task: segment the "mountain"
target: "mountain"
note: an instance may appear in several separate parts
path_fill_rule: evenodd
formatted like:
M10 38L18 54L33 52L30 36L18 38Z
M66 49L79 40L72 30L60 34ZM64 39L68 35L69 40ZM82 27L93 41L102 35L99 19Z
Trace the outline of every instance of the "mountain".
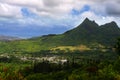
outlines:
M20 40L20 38L16 37L8 36L0 35L0 41L11 41L16 40Z
M95 43L99 43L105 45L113 45L115 43L116 39L116 38L120 37L120 29L116 23L114 22L113 21L104 25L99 26L95 21L90 21L87 17L80 25L75 28L64 33L63 35L65 35L65 39L68 41L72 41L71 40L73 41L70 43L75 43L75 45L80 44L91 44L97 42Z
M113 21L109 23L107 23L103 25L99 25L94 21L92 21L87 18L82 22L82 23L73 29L67 31L62 34L54 34L44 35L40 37L36 37L28 39L22 40L13 41L7 42L0 42L0 53L4 53L19 52L38 52L42 50L47 50L55 48L62 46L79 46L83 47L87 46L86 48L88 49L87 47L88 47L92 48L91 47L95 48L94 47L102 45L102 46L106 47L110 47L114 45L116 41L117 38L120 37L120 29L117 24ZM75 47L70 47L73 48ZM82 45L84 46L81 46Z
M74 45L87 43L87 44L91 42L96 42L97 35L95 34L98 33L99 28L98 30L99 27L97 23L94 22L96 21L91 21L87 18L82 22L84 23L82 23L78 26L75 28L64 33L65 37L65 38L67 41L71 41L72 40L71 44L72 43L74 43Z
M90 45L94 43L96 43L108 46L114 45L117 38L120 37L120 29L117 24L113 21L104 25L99 26L95 21L92 21L87 18L82 22L82 23L75 28L70 30L69 30L62 34L51 36L44 36L37 38L33 39L36 40L34 39L38 40L42 40L41 41L43 45L45 44L49 46L60 46L58 45L65 46L74 46L83 44L86 45Z

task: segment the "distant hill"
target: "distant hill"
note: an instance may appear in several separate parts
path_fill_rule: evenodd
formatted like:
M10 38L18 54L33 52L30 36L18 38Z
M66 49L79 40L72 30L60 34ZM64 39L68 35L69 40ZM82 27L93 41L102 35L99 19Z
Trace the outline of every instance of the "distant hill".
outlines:
M120 29L117 24L113 21L100 26L94 21L92 21L87 18L82 22L82 23L75 28L67 31L62 34L54 34L44 35L40 37L35 37L28 39L15 41L7 42L0 42L0 53L9 52L7 53L14 52L39 52L41 50L56 49L57 47L62 48L78 48L80 46L83 51L83 48L89 49L89 48L98 46L105 47L109 47L114 45L116 41L117 38L120 37ZM7 40L14 40L14 38L9 38L8 36ZM76 47L70 47L72 46L78 46ZM4 39L6 39L5 37ZM67 46L69 47L66 47Z
M8 36L0 35L0 41L11 41L16 40L20 40L20 38L16 37Z

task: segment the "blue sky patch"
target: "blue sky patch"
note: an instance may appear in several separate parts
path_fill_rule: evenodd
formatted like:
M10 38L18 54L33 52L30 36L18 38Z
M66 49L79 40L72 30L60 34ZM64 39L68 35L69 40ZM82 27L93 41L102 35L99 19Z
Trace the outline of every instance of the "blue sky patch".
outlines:
M72 9L71 14L74 15L78 15L82 13L90 10L90 6L88 5L86 5L84 6L83 7L81 10Z
M81 12L88 11L90 10L90 6L89 5L85 5L82 9Z
M26 17L32 17L32 18L36 16L36 14L32 13L29 9L25 8L22 8L21 11L23 16Z

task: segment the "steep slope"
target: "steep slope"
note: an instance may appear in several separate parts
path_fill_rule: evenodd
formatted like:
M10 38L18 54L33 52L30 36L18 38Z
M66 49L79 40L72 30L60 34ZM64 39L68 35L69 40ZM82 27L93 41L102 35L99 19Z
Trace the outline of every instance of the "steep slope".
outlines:
M69 43L75 43L72 45L82 44L86 44L87 43L88 44L94 41L96 41L96 36L97 38L96 33L97 33L99 29L97 28L99 27L98 24L95 23L95 21L91 21L87 18L83 21L84 22L80 24L80 25L73 29L64 33L63 35L65 35L65 40L69 41L67 42L72 41Z
M106 23L108 24L102 25L100 26L100 30L99 28L101 34L98 34L101 36L99 40L101 43L106 44L114 44L117 38L120 37L120 29L117 24L113 21L110 23Z

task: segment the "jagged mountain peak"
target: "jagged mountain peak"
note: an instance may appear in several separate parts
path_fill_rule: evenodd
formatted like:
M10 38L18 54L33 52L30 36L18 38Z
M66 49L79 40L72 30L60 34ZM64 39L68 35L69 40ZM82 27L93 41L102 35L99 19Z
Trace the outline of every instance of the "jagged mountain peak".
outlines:
M111 23L107 23L104 25L110 25L117 26L118 27L117 23L114 21L109 22Z
M100 27L104 28L108 28L111 29L109 28L114 29L119 29L119 28L116 22L115 21L111 21L113 22L107 23L105 24L100 26Z
M113 21L108 24L110 25L114 25L112 26L118 27L117 23L114 21Z
M89 18L86 17L84 21L90 21Z
M88 18L85 18L83 22L81 23L88 23L86 22L93 23L97 24L94 19L93 21Z
M77 27L81 26L79 27L89 28L92 27L90 28L94 27L92 28L98 27L98 25L93 19L93 21L87 18L85 18L85 20Z
M85 20L78 26L74 29L72 30L75 30L79 32L85 32L83 31L90 33L88 32L92 32L98 28L99 26L96 22L91 20L87 18L85 18Z

